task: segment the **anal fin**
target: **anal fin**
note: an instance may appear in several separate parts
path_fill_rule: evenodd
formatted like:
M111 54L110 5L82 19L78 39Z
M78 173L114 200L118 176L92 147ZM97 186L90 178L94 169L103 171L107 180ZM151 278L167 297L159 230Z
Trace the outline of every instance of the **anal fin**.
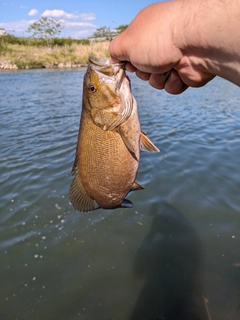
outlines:
M147 136L145 132L143 131L141 131L140 138L140 146L141 150L151 152L160 152L160 151L152 142Z
M89 197L84 188L79 177L80 176L75 176L75 177L71 184L69 192L70 200L72 204L75 209L81 212L90 212L94 210L95 209L95 205L94 200Z

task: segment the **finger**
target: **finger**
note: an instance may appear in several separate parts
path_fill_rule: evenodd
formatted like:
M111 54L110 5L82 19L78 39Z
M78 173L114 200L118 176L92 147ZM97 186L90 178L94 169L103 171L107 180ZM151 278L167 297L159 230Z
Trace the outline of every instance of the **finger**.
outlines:
M116 64L120 62L122 62L117 59L113 57L110 57L110 63L112 64Z
M126 70L130 72L135 72L137 70L136 67L133 66L130 62L126 62L125 67Z
M142 80L146 81L149 80L150 76L151 76L151 74L146 72L143 72L137 69L136 71L136 75Z
M161 89L160 90L164 88L165 84L170 73L171 72L167 72L163 74L151 74L149 80L149 84L153 87L157 89Z
M127 41L122 41L122 36L124 32L120 34L110 42L109 49L110 54L111 58L114 58L118 60L119 61L129 61L129 58L127 54L127 50L125 50L125 46L127 49Z
M214 75L205 73L200 71L196 71L196 73L195 70L193 72L189 72L187 75L185 74L180 73L180 75L182 79L188 86L195 87L201 87L203 86L215 77Z
M208 73L207 73L203 71L199 68L197 63L196 62L194 66L191 62L188 57L184 57L179 63L179 64L174 67L175 71L176 69L183 82L192 87L199 87L204 86L204 85L215 77L215 75Z
M173 94L179 94L186 90L188 87L189 86L185 84L179 76L177 72L176 71L172 69L164 85L164 88L168 93Z

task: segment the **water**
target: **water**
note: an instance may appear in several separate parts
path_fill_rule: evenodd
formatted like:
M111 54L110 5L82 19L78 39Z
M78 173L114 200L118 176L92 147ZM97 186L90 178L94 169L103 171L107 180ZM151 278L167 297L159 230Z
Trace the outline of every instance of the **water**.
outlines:
M240 151L240 93L239 88L221 79L216 79L202 89L190 89L180 96L174 96L153 89L146 83L131 75L133 91L138 102L142 128L161 150L159 154L142 153L138 177L145 190L132 193L129 197L135 205L133 209L100 210L87 214L76 212L69 203L68 195L78 131L84 70L45 70L0 72L0 276L1 280L0 301L0 319L39 320L96 320L163 320L234 320L240 318L240 175L239 167Z

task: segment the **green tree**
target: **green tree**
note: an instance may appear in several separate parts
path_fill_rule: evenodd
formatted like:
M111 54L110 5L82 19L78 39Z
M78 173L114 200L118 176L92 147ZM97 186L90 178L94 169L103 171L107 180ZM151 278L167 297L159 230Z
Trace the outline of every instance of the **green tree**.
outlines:
M50 49L52 44L52 39L61 33L62 29L62 27L61 22L60 22L55 19L46 17L42 17L41 19L37 21L30 25L27 31L27 32L32 33L32 36L38 38L42 38L46 40L47 44L47 45Z
M103 26L105 27L103 27L96 29L96 30L93 35L93 37L104 37L108 38L111 37L111 31L109 27Z
M124 31L128 26L129 25L121 25L115 29L118 34Z

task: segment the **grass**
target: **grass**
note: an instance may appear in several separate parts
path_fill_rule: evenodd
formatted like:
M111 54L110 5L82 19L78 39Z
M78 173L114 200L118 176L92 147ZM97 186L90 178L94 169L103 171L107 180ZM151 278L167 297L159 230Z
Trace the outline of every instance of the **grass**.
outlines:
M46 68L62 66L79 66L87 64L88 56L91 54L100 58L109 57L109 53L108 49L109 45L109 41L102 42L91 42L88 44L81 44L73 43L69 45L55 46L50 50L45 46L37 46L13 44L8 43L0 47L0 61L11 61L11 63L17 65L18 68L39 68L46 67Z

